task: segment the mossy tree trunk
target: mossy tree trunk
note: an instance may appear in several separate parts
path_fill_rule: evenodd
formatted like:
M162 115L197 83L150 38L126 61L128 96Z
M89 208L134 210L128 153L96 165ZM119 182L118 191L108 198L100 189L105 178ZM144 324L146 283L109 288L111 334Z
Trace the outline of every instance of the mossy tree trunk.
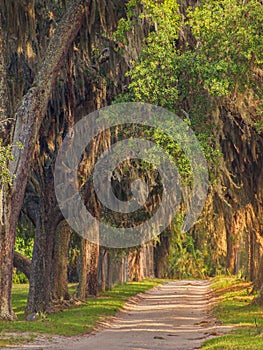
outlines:
M29 314L33 312L46 312L51 304L52 298L52 273L54 267L53 263L54 245L56 248L55 240L57 228L63 218L57 205L55 194L53 187L53 174L50 168L44 178L44 182L41 186L41 192L39 200L39 214L36 218L36 231L34 243L33 255L30 274L30 285L27 304L25 313Z
M10 193L5 191L3 206L3 212L1 229L0 244L1 249L0 258L0 318L5 319L13 319L14 317L11 306L11 289L14 247L16 228L19 215L22 206L26 186L39 129L46 112L48 102L61 66L65 60L67 52L80 28L84 12L84 1L73 1L67 12L61 20L52 37L33 84L21 101L15 116L16 121L13 139L12 138L14 161L9 163L9 170L11 175L15 175L12 188ZM24 148L20 149L15 145L20 142ZM3 36L0 35L1 46L3 44Z
M86 194L88 201L87 205L89 211L98 221L94 222L94 224L87 228L87 238L89 239L82 238L81 249L80 281L79 282L78 295L81 299L85 299L88 295L97 296L99 289L98 279L99 257L99 229L100 209L100 205L96 197L94 188L90 188L87 184L88 190Z
M105 292L106 288L106 271L105 267L107 254L107 249L101 249L100 253L101 265L101 291L104 292Z
M66 221L62 221L58 226L56 232L54 248L53 252L52 267L52 286L51 291L52 295L52 299L58 300L69 299L70 297L68 289L68 278L67 274L68 266L68 253L71 229L70 228Z
M11 189L9 184L0 179L0 195L1 199L0 204L0 319L12 320L15 316L12 310L11 303L12 272L13 265L14 245L16 222L15 218L12 218L11 207ZM8 118L7 101L7 86L6 73L5 52L4 35L2 29L2 17L0 12L0 116L1 138L5 131L5 122Z
M155 276L158 278L162 278L166 277L167 271L167 264L168 264L167 260L169 256L171 237L172 236L168 233L168 229L160 235L160 242L157 243L155 248L154 251L154 266Z
M137 281L135 282L141 281L144 277L142 263L142 247L130 252L129 257L129 279L132 281Z
M98 274L99 252L99 245L83 238L81 244L80 272L78 291L77 296L82 300L89 296L98 296Z

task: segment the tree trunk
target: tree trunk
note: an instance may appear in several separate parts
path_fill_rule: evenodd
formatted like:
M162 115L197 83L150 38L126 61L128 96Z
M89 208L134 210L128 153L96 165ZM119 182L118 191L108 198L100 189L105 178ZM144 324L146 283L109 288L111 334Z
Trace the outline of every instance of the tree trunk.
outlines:
M227 232L227 270L230 274L234 274L235 268L235 248L233 242L234 237L233 236L231 232Z
M24 256L18 252L14 252L14 267L16 268L20 271L25 274L29 281L30 277L30 270L31 260L28 258Z
M129 254L129 279L132 281L136 281L136 282L140 281L144 278L142 264L141 248L139 248Z
M16 317L12 310L11 303L12 274L13 268L13 261L15 238L16 223L13 219L11 222L11 199L8 187L9 186L5 184L3 187L1 208L0 227L0 319L9 320L14 320Z
M105 258L107 254L107 250L103 250L101 253L101 291L104 292L105 292L106 288L105 267Z
M13 268L13 261L15 238L16 222L16 218L11 216L11 189L9 183L0 179L0 319L13 320L15 316L12 310L11 303L12 274ZM4 38L2 30L2 18L0 12L0 119L1 137L3 137L5 133L5 122L8 118L7 101L7 82L6 75L5 52Z
M98 273L99 251L99 245L91 242L85 239L82 239L81 246L80 272L79 284L78 289L78 297L83 300L89 295L96 296L98 295Z
M91 242L88 242L87 247L88 247L89 257L87 267L87 291L88 295L96 296L99 294L98 291L98 273L99 253L99 245Z
M82 300L85 300L86 296L87 276L87 266L88 254L86 246L87 246L87 239L86 241L83 237L81 240L81 250L79 262L79 283L77 293L77 297Z
M111 258L110 253L108 250L107 257L107 286L108 290L111 290L112 288L111 267Z
M39 214L36 219L36 230L30 276L30 285L27 304L25 314L29 314L33 312L46 312L50 305L52 298L52 272L53 262L52 260L57 227L63 218L58 208L54 189L52 168L47 168L41 178L41 190L39 202Z
M25 315L35 312L46 312L50 304L51 300L51 281L52 259L53 248L55 236L56 228L56 224L52 223L52 218L49 218L48 222L43 222L40 218L37 224L34 245L32 262L31 266L30 281L30 285ZM45 233L48 232L48 235Z
M8 191L3 197L2 209L5 214L2 217L0 239L0 306L0 319L13 319L14 315L11 308L11 290L13 261L16 227L20 211L22 207L24 194L30 168L32 158L40 126L46 112L47 106L53 87L61 66L65 60L67 52L80 28L84 12L84 0L74 0L65 15L61 20L52 37L39 71L33 85L24 97L16 113L16 122L13 140L13 149L14 161L10 163L9 169L11 174L16 176L13 182L12 195ZM4 65L3 37L1 32L0 37L0 60L1 72L5 69ZM23 149L19 149L16 145L20 141L23 145ZM0 88L5 79L1 76Z
M262 254L260 261L257 277L255 283L254 281L253 289L255 290L259 290L260 288L263 284L263 256Z
M54 247L52 267L52 299L59 300L67 299L66 300L70 299L68 288L68 278L67 274L68 266L68 253L70 237L70 228L66 221L62 221L58 226L56 232L55 242Z
M99 257L99 231L100 209L100 204L96 196L95 190L91 182L87 181L81 190L84 196L84 201L86 205L88 211L97 219L92 226L87 227L87 237L93 238L93 242L82 238L81 251L80 281L78 290L78 294L81 299L83 299L89 295L98 296L98 279ZM93 156L97 156L96 152L92 148L91 153Z
M166 274L167 266L167 260L169 255L171 236L172 235L167 232L169 231L164 231L160 236L160 243L157 244L154 250L154 259L155 265L154 263L155 276L158 278L162 278L167 277Z
M151 242L149 242L142 247L142 264L144 271L144 278L153 278L154 276L154 267L153 248L153 243Z

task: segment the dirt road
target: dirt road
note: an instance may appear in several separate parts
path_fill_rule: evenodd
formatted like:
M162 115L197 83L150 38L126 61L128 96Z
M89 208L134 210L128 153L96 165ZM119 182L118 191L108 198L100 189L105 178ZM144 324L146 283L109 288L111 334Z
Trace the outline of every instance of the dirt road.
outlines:
M109 326L99 331L92 334L73 338L59 337L55 339L56 343L36 343L20 347L20 349L77 350L167 350L189 350L198 349L205 340L213 336L218 336L221 332L226 331L219 327L211 316L210 312L212 301L212 295L208 281L176 281L166 283L151 290L130 301L120 313L111 321Z

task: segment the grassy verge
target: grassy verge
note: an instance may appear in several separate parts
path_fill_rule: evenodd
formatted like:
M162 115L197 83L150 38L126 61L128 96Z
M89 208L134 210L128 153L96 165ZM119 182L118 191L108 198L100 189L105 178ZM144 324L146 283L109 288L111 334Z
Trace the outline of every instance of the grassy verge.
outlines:
M263 329L263 307L252 304L254 297L251 293L251 284L234 278L221 277L213 280L213 287L218 297L218 302L215 306L213 312L215 317L222 322L223 325L233 325L234 329L228 334L221 337L210 340L205 343L202 348L204 350L220 350L224 349L239 350L263 350L263 339L262 335Z
M116 286L113 290L103 293L97 298L93 298L87 299L85 303L70 308L58 313L49 315L36 321L28 322L23 319L23 314L26 303L28 290L28 285L13 285L13 308L18 317L18 321L12 322L0 321L0 347L2 347L23 341L30 341L35 334L39 333L65 335L70 336L88 333L99 321L105 320L110 316L114 315L117 311L121 309L126 301L131 297L141 292L143 292L161 283L161 280L154 279L152 280L146 280L142 282L132 282Z

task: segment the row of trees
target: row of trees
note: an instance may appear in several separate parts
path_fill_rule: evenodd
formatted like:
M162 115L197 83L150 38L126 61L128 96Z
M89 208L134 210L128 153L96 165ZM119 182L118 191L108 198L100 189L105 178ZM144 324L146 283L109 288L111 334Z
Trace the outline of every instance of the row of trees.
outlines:
M157 276L185 277L190 274L200 276L217 273L219 269L234 272L241 271L259 287L262 283L260 271L262 232L262 123L261 114L262 52L263 42L259 34L263 24L261 1L204 0L201 5L196 2L164 0L108 1L107 6L103 0L62 1L58 0L19 2L4 0L1 7L0 52L1 187L0 254L0 319L14 319L11 302L11 295L13 262L26 273L30 264L30 287L26 313L47 311L54 300L69 298L67 287L68 247L73 236L60 211L55 196L53 175L56 156L66 133L72 130L74 123L89 113L116 101L142 101L160 105L185 117L198 136L208 160L210 175L210 190L201 218L187 235L180 230L186 210L185 202L170 227L155 241L155 272ZM102 289L105 288L105 274L109 277L112 258L120 255L115 251L109 251L80 238L77 244L80 251L78 297L82 299L89 294L98 295L98 270L100 270ZM90 181L94 164L101 153L128 131L124 128L109 130L97 136L87 148L79 166L79 186L84 202L95 217L109 217L109 213L101 207ZM119 180L112 183L118 198L126 201L130 190L129 183L144 172L148 183L153 184L159 181L155 171L141 163L128 161L118 167ZM18 221L31 222L35 230L32 262L13 252ZM191 169L178 147L162 134L153 134L152 138L177 159L182 178L191 178ZM140 278L144 274L141 270L142 248L138 247L133 253L129 253L130 278ZM161 195L160 188L153 186L151 209L147 209L150 214ZM128 220L111 214L111 221L120 220L123 227ZM152 256L152 247L143 250L146 257ZM152 267L148 266L146 274L152 274ZM191 180L186 187L191 192Z
M257 281L261 252L262 216L262 193L260 189L262 180L262 66L262 39L259 35L263 22L261 1L204 1L200 4L186 1L176 3L167 0L160 4L150 1L143 1L146 11L145 17L150 18L153 29L147 38L147 45L143 50L139 60L130 71L131 83L129 87L129 98L161 105L182 115L182 111L187 111L191 124L203 145L209 165L211 185L203 220L196 224L191 234L197 246L202 247L202 253L208 253L205 258L218 270L221 258L225 259L227 269L233 273L243 269L243 274L252 280ZM133 25L135 17L131 16L119 26L118 33L121 37L126 29Z
M18 3L12 1L3 3L1 18L2 70L3 112L2 120L4 147L7 152L3 158L6 163L3 168L7 169L7 179L1 183L3 196L1 213L2 217L1 225L1 319L14 319L11 304L11 292L13 259L18 267L26 272L21 263L28 268L28 262L16 253L14 258L14 245L17 223L20 213L31 221L35 228L33 256L30 268L30 288L26 313L46 311L54 298L68 297L65 253L67 249L69 238L69 230L64 223L55 196L53 175L55 158L63 137L81 117L110 103L115 95L123 91L126 79L124 74L127 69L127 63L118 53L112 35L113 29L117 27L118 20L124 13L124 2L109 2L106 9L103 1L80 1L66 2L62 1ZM98 268L99 246L82 239L80 244L81 256L78 297L83 299L88 294L96 295L98 291ZM91 144L80 166L80 178L89 176L98 152L111 140L111 135L107 133L101 135ZM82 190L84 199L96 216L99 209L94 194L87 185ZM11 146L12 154L7 150Z

